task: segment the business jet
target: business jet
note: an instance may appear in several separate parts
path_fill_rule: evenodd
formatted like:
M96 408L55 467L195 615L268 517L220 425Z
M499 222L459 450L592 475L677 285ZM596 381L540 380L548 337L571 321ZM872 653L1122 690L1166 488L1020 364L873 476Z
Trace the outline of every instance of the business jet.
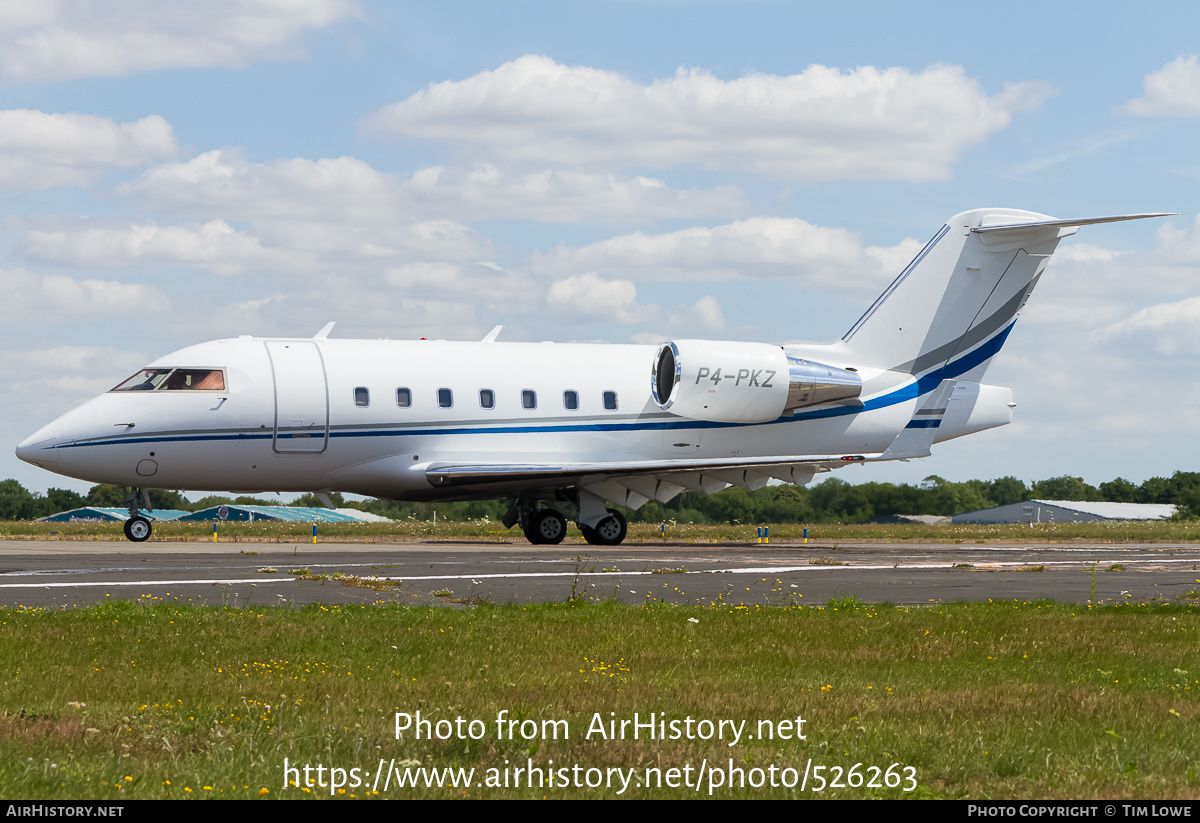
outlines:
M841 339L831 344L786 344L679 339L658 346L497 342L498 327L480 342L330 339L331 323L311 338L238 338L213 341L175 351L39 430L15 449L19 458L62 475L129 488L126 537L139 542L151 536L149 488L252 492L346 492L413 502L507 498L506 529L518 524L532 544L561 543L572 518L589 544L616 545L626 538L627 520L610 502L635 509L650 500L666 502L686 489L712 493L733 485L757 490L773 479L805 485L817 474L850 464L926 457L933 444L1010 423L1013 405L1011 389L981 382L1060 240L1085 225L1168 215L1144 214L1064 220L1018 209L971 210L950 218Z

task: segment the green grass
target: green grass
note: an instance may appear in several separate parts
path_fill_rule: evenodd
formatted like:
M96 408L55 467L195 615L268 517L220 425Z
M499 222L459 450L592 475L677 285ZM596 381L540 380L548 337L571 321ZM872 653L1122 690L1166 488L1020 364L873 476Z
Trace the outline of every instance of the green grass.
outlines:
M1200 606L1185 603L1094 608L1046 603L951 604L915 609L868 605L847 594L827 608L621 606L614 603L411 608L397 605L245 608L183 606L150 598L71 610L0 609L0 794L11 799L243 797L310 797L302 788L283 788L283 762L375 771L380 759L436 768L500 769L524 765L591 768L694 769L704 762L748 769L826 767L886 768L895 763L914 768L917 788L827 788L824 797L1066 798L1200 798ZM775 740L608 740L583 737L592 722L644 718L653 711L672 719L744 720L749 734L764 720L777 734ZM616 788L472 788L392 789L382 797L613 797ZM483 723L482 739L395 739L396 712L429 719ZM569 739L496 735L499 713L518 721L565 721ZM798 788L716 789L715 797L797 796ZM697 797L691 788L628 788L624 797ZM801 716L806 740L790 739Z
M952 544L1020 541L1053 543L1071 541L1125 543L1200 542L1200 521L1158 522L1053 523L1029 525L937 525L909 524L885 525L809 525L809 542L823 549L837 549L832 543L921 541ZM438 522L408 520L382 524L318 524L318 542L364 542L466 540L493 542L525 542L518 529L508 530L495 521ZM60 524L23 521L0 521L0 539L124 541L121 523L74 523ZM256 543L309 543L312 538L312 524L304 523L220 523L217 536L221 542ZM667 523L665 540L690 543L728 542L756 543L757 525L692 525ZM153 540L212 542L212 523L156 523ZM660 524L630 523L627 542L662 543ZM773 544L801 542L805 525L768 524ZM581 534L571 526L566 544L585 545Z

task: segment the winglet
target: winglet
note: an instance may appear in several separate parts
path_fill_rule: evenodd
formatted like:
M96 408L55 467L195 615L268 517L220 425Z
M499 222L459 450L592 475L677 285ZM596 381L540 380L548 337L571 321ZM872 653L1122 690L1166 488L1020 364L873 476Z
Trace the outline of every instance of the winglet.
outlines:
M490 343L495 342L499 334L503 327L503 325L497 325L483 338L481 342Z
M313 338L315 340L326 340L336 323L336 321L331 321L321 328Z

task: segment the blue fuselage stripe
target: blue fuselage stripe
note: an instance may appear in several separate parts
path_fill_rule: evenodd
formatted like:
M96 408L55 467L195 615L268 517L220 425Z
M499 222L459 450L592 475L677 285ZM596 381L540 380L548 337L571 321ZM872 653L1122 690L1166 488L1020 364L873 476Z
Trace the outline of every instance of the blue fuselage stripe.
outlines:
M913 382L886 394L866 401L860 406L838 406L799 413L765 423L734 423L681 420L650 422L502 426L464 426L411 429L381 429L362 431L331 431L328 436L332 438L433 436L472 434L495 434L648 431L743 428L751 426L784 424L853 415L876 410L913 400L933 390L945 379L957 377L985 362L999 351L1013 327L1012 323L986 342L957 360L926 373ZM202 434L198 433L139 437L65 443L54 448L68 448L84 446L216 441L285 440L292 439L293 435L281 434L275 439L272 434ZM922 428L938 421L911 421L908 428Z

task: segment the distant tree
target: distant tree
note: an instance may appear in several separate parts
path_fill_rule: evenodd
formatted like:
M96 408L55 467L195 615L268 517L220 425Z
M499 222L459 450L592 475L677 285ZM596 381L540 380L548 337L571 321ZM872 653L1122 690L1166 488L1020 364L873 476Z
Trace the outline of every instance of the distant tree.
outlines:
M1098 488L1104 500L1110 502L1137 503L1140 492L1139 487L1124 478L1117 478L1111 481L1102 482Z
M313 493L309 493L300 496L287 505L295 507L322 508L326 505ZM327 494L335 508L342 508L347 507L346 502L343 496L340 492L332 492Z
M17 481L13 479L0 480L0 519L7 520L25 520L38 516L36 509L34 496Z
M1146 503L1169 503L1177 497L1180 491L1176 484L1171 479L1159 477L1153 477L1146 480L1141 487L1137 502Z
M191 503L189 507L190 511L198 511L216 506L225 505L229 505L234 502L230 497L221 495L207 495Z
M1102 497L1098 489L1087 484L1079 477L1062 476L1034 482L1029 496L1033 499L1083 501L1100 501Z
M987 495L993 506L1009 505L1026 499L1028 488L1024 482L1014 477L1009 476L993 480L989 485Z
M1175 504L1177 508L1176 516L1180 519L1193 519L1200 518L1200 487L1192 487L1181 492L1175 500Z
M712 495L708 508L709 516L716 522L733 524L737 523L748 524L757 522L758 509L749 493L745 489L738 487L733 487Z
M86 500L86 505L105 508L123 508L127 505L126 500L127 487L105 484L93 486L89 491ZM151 505L155 510L163 509L188 510L191 504L178 492L166 490L151 489L149 493Z
M633 522L656 523L662 523L671 518L666 508L661 504L653 500L648 502L634 512Z
M118 508L124 505L126 491L124 487L114 485L102 484L91 487L86 497L87 505L96 507L109 508Z
M86 506L86 498L73 491L57 488L49 488L46 497L48 511L43 516Z
M946 516L990 507L989 502L979 481L962 483L943 482L939 487L928 492L929 510L924 513Z
M759 514L759 520L764 523L801 523L810 520L812 513L806 495L803 490L793 485L787 485L778 487L773 487L774 491L772 498L761 507Z
M814 513L814 522L833 522L852 523L865 522L875 516L866 490L858 486L851 485L837 478L829 478L809 490L808 501Z

